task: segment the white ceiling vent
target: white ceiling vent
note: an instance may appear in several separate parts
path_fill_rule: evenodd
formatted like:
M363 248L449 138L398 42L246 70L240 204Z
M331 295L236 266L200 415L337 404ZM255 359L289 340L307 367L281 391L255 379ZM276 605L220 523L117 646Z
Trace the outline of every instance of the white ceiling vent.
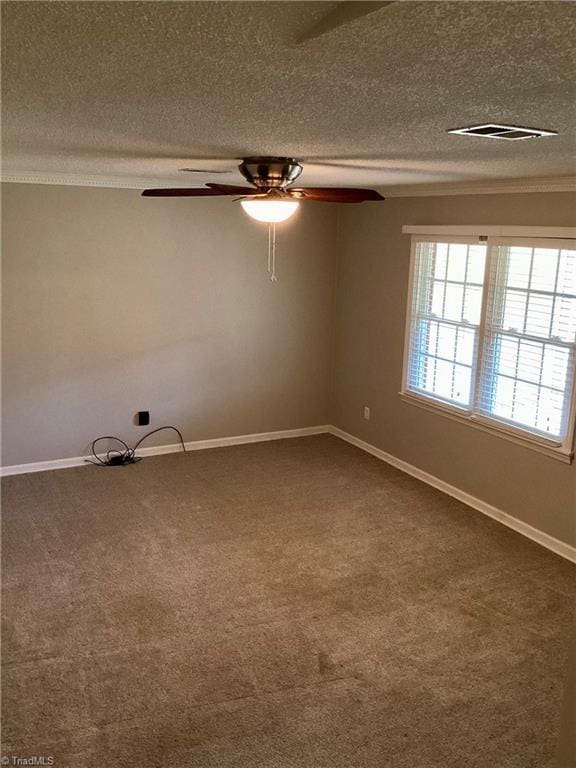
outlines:
M484 124L480 125L450 130L447 133L476 136L484 138L489 138L511 140L520 140L539 137L557 135L556 132L537 129L514 126L494 124Z

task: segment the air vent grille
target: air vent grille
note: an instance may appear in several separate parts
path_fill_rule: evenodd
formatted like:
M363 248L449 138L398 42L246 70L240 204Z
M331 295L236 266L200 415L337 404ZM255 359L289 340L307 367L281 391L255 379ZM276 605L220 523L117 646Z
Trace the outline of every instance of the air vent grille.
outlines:
M480 125L449 130L448 133L476 136L484 138L489 138L509 140L521 140L546 136L558 135L556 132L552 131L514 126L494 124L484 124Z

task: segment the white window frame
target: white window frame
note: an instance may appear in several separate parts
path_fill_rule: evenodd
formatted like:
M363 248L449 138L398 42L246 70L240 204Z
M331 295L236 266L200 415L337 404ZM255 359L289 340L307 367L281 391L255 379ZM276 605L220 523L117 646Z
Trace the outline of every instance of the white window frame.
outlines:
M573 458L574 435L576 420L576 370L573 377L567 435L563 442L536 435L503 420L487 417L474 411L478 394L481 355L485 337L485 327L489 294L487 280L494 257L494 248L499 245L513 243L557 248L566 247L573 249L576 245L576 228L515 227L495 226L461 226L447 227L417 225L403 227L403 234L412 234L402 377L400 396L406 402L511 441L570 464ZM483 243L487 246L481 316L478 331L478 346L473 368L475 379L474 394L475 400L470 408L446 402L428 395L420 394L408 388L409 360L411 347L412 313L415 280L416 248L418 242L468 243L472 241Z

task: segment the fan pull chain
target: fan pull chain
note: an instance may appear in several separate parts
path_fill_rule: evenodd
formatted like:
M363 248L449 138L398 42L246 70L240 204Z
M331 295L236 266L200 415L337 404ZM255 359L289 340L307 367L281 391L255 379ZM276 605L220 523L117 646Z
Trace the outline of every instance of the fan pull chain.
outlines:
M270 223L268 233L268 273L272 282L277 282L276 269L276 223Z

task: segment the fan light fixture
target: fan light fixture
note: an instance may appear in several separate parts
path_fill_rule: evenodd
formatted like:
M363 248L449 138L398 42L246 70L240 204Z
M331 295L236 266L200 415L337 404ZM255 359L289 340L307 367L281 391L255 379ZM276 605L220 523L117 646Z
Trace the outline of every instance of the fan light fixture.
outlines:
M142 195L148 197L194 197L233 196L241 201L241 205L246 214L254 220L268 224L268 273L271 281L276 283L276 251L277 241L276 224L290 219L299 208L299 202L320 201L330 203L360 203L366 201L375 201L384 199L377 191L368 189L332 187L327 188L319 187L296 188L291 186L302 172L303 166L296 159L288 157L245 157L237 168L250 186L240 186L210 182L200 188L189 187L172 189L163 188L143 190ZM199 169L190 168L182 170L199 171Z
M294 215L299 206L299 202L291 200L257 199L252 199L248 198L241 201L241 205L244 211L252 218L258 221L269 223L277 223L285 221Z

